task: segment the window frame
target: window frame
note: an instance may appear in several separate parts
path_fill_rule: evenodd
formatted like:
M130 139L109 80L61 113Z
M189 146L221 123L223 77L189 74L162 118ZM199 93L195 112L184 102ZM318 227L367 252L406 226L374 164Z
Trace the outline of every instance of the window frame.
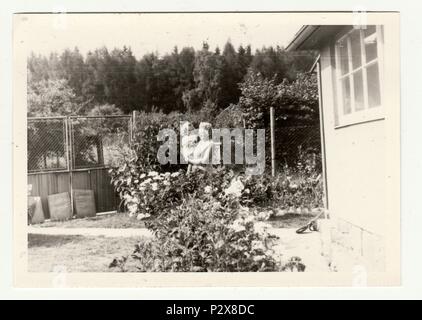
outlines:
M384 107L383 69L384 65L383 49L384 47L383 30L381 25L376 25L377 48L377 57L366 63L366 53L364 39L364 28L353 28L335 39L335 53L336 73L337 101L337 106L338 122L335 127L341 127L359 123L384 119L385 118ZM369 101L367 77L367 68L378 63L378 67L380 92L380 106L369 108ZM356 111L355 105L354 74L362 70L363 86L363 93L364 109ZM359 34L361 53L361 65L357 68L353 70L352 59L351 34L357 30ZM345 40L347 43L348 65L348 72L341 75L341 67L339 43ZM345 114L344 112L343 93L342 80L347 78L349 79L350 95L350 103L351 113Z

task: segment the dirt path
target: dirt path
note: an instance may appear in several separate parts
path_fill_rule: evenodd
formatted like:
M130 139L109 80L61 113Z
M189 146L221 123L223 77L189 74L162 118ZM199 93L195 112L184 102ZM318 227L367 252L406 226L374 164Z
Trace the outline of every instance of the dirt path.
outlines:
M270 231L280 237L279 244L274 249L282 253L284 258L287 260L294 256L300 257L306 268L305 272L330 272L326 256L322 256L321 234L318 232L313 232L302 234L296 234L296 228L275 228Z
M123 229L101 228L70 228L50 227L46 228L44 227L40 227L28 226L27 230L28 234L54 235L64 235L69 236L73 235L88 236L121 237L137 237L135 236L149 237L153 234L148 230L144 228L127 228Z

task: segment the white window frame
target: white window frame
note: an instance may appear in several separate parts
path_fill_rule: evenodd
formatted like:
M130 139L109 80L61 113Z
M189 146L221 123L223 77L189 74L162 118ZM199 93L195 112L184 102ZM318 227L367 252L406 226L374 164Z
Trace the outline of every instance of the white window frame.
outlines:
M337 104L338 122L336 127L340 127L370 121L384 119L385 117L384 106L384 95L383 88L384 70L383 72L384 64L383 49L384 47L382 26L376 26L377 48L377 58L373 59L372 61L366 62L366 56L364 40L364 29L357 29L353 28L336 40L335 45L336 76L337 98ZM368 97L367 74L366 69L377 62L378 64L380 87L380 106L369 108ZM360 32L361 60L361 65L359 68L353 69L351 56L351 47L350 34L356 30ZM362 69L364 104L364 109L356 111L355 107L354 90L354 73ZM346 40L347 40L348 62L348 73L342 75L341 71L339 42ZM344 111L342 85L341 80L349 77L351 113L347 114Z

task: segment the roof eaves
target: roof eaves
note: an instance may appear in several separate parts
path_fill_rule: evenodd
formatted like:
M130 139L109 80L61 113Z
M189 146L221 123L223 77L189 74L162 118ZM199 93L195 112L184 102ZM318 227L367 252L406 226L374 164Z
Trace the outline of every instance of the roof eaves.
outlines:
M307 25L306 25L301 27L292 40L288 45L286 48L286 51L291 51L300 50L301 45L321 26Z

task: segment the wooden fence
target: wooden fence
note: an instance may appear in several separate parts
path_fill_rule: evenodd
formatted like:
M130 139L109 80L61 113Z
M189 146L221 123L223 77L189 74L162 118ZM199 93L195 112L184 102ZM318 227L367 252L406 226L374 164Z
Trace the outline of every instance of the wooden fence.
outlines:
M132 116L105 116L101 117L65 117L43 118L28 118L28 185L32 185L31 196L40 196L45 218L50 217L47 199L48 195L60 193L69 192L73 207L73 189L94 190L95 203L97 212L105 212L117 210L120 202L110 182L110 177L108 173L111 155L107 153L107 143L112 144L114 140L110 137L123 136L130 143L132 132Z

